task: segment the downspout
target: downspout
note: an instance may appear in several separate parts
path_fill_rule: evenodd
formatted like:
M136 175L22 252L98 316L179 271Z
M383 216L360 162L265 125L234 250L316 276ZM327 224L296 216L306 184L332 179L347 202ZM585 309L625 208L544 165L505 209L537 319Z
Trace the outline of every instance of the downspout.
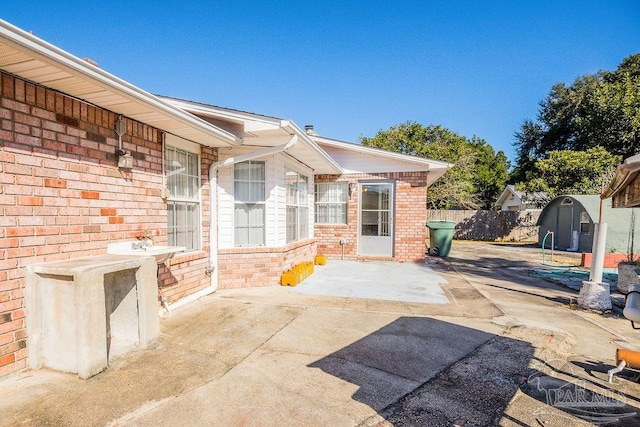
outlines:
M285 151L296 145L298 141L298 137L294 134L286 144L267 148L235 157L231 157L224 160L213 163L209 169L210 217L209 240L209 249L210 255L208 271L211 281L211 285L202 292L207 291L205 295L216 291L218 286L218 257L217 248L218 250L217 222L216 218L217 214L217 172L220 167L233 165L242 162Z

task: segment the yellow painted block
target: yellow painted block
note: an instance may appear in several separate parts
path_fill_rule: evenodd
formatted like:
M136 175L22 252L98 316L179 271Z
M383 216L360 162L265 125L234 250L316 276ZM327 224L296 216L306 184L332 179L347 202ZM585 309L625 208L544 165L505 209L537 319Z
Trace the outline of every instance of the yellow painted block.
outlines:
M284 286L295 286L297 285L296 276L291 271L287 271L289 272L284 273L281 278L281 285Z
M322 255L317 255L315 258L315 264L318 265L326 265L326 256Z

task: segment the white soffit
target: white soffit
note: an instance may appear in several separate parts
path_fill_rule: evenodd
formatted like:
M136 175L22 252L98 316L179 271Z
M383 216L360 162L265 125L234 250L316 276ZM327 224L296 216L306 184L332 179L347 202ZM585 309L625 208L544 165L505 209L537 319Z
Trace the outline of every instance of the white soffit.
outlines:
M241 144L241 140L232 134L186 112L131 84L28 33L0 19L0 69L24 79L56 90L181 137L206 146L219 147L235 146Z

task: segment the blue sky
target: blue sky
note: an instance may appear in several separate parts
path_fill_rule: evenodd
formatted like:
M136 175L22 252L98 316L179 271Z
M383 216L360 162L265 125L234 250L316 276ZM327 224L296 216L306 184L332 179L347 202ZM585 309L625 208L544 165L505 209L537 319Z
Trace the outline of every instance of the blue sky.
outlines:
M580 75L615 69L626 56L640 51L640 4L637 0L619 1L479 1L258 1L112 1L106 2L68 1L62 2L1 0L0 17L77 56L93 58L105 70L149 92L289 119L301 126L312 123L322 136L357 142L360 135L374 136L377 131L410 120L426 125L439 124L469 138L476 135L513 159L513 136L524 119L535 119L539 104L555 82L570 83Z

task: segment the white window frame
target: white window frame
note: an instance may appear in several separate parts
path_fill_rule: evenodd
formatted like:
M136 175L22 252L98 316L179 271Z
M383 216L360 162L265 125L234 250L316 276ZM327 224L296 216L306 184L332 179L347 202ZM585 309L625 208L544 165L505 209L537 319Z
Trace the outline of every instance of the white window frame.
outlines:
M315 183L315 209L314 216L316 224L339 224L346 225L348 222L348 210L349 186L348 182L325 182L323 183ZM342 190L337 193L339 200L335 200L331 195L330 189L335 189ZM319 212L323 206L328 208L329 212L325 213ZM332 208L339 208L338 216L332 213ZM327 196L331 199L327 201ZM322 187L326 190L321 191Z
M234 243L236 247L249 247L264 246L266 239L266 164L265 161L251 160L234 164L232 173L234 192ZM236 168L246 164L251 165L262 165L262 178L256 179L250 175L248 179L236 179ZM238 191L238 184L249 184L249 187L255 186L262 187L262 194L250 200L243 200ZM239 225L238 217L240 209L248 211L246 224ZM255 221L256 216L252 215L252 211L258 212L262 210L261 220L252 223L252 217ZM240 233L245 233L246 229L246 239L240 237Z
M286 230L286 243L290 243L309 238L310 233L309 206L309 176L303 174L291 169L285 167Z
M582 211L580 215L580 233L583 234L589 234L590 230L590 219L589 215L587 211ZM585 232L583 227L586 223L586 230Z
M167 238L169 246L186 246L185 252L193 252L202 250L201 191L201 166L200 149L198 145L185 142L181 144L171 145L167 144L165 148L165 173L166 185L169 193L167 199ZM186 166L179 161L186 162Z

